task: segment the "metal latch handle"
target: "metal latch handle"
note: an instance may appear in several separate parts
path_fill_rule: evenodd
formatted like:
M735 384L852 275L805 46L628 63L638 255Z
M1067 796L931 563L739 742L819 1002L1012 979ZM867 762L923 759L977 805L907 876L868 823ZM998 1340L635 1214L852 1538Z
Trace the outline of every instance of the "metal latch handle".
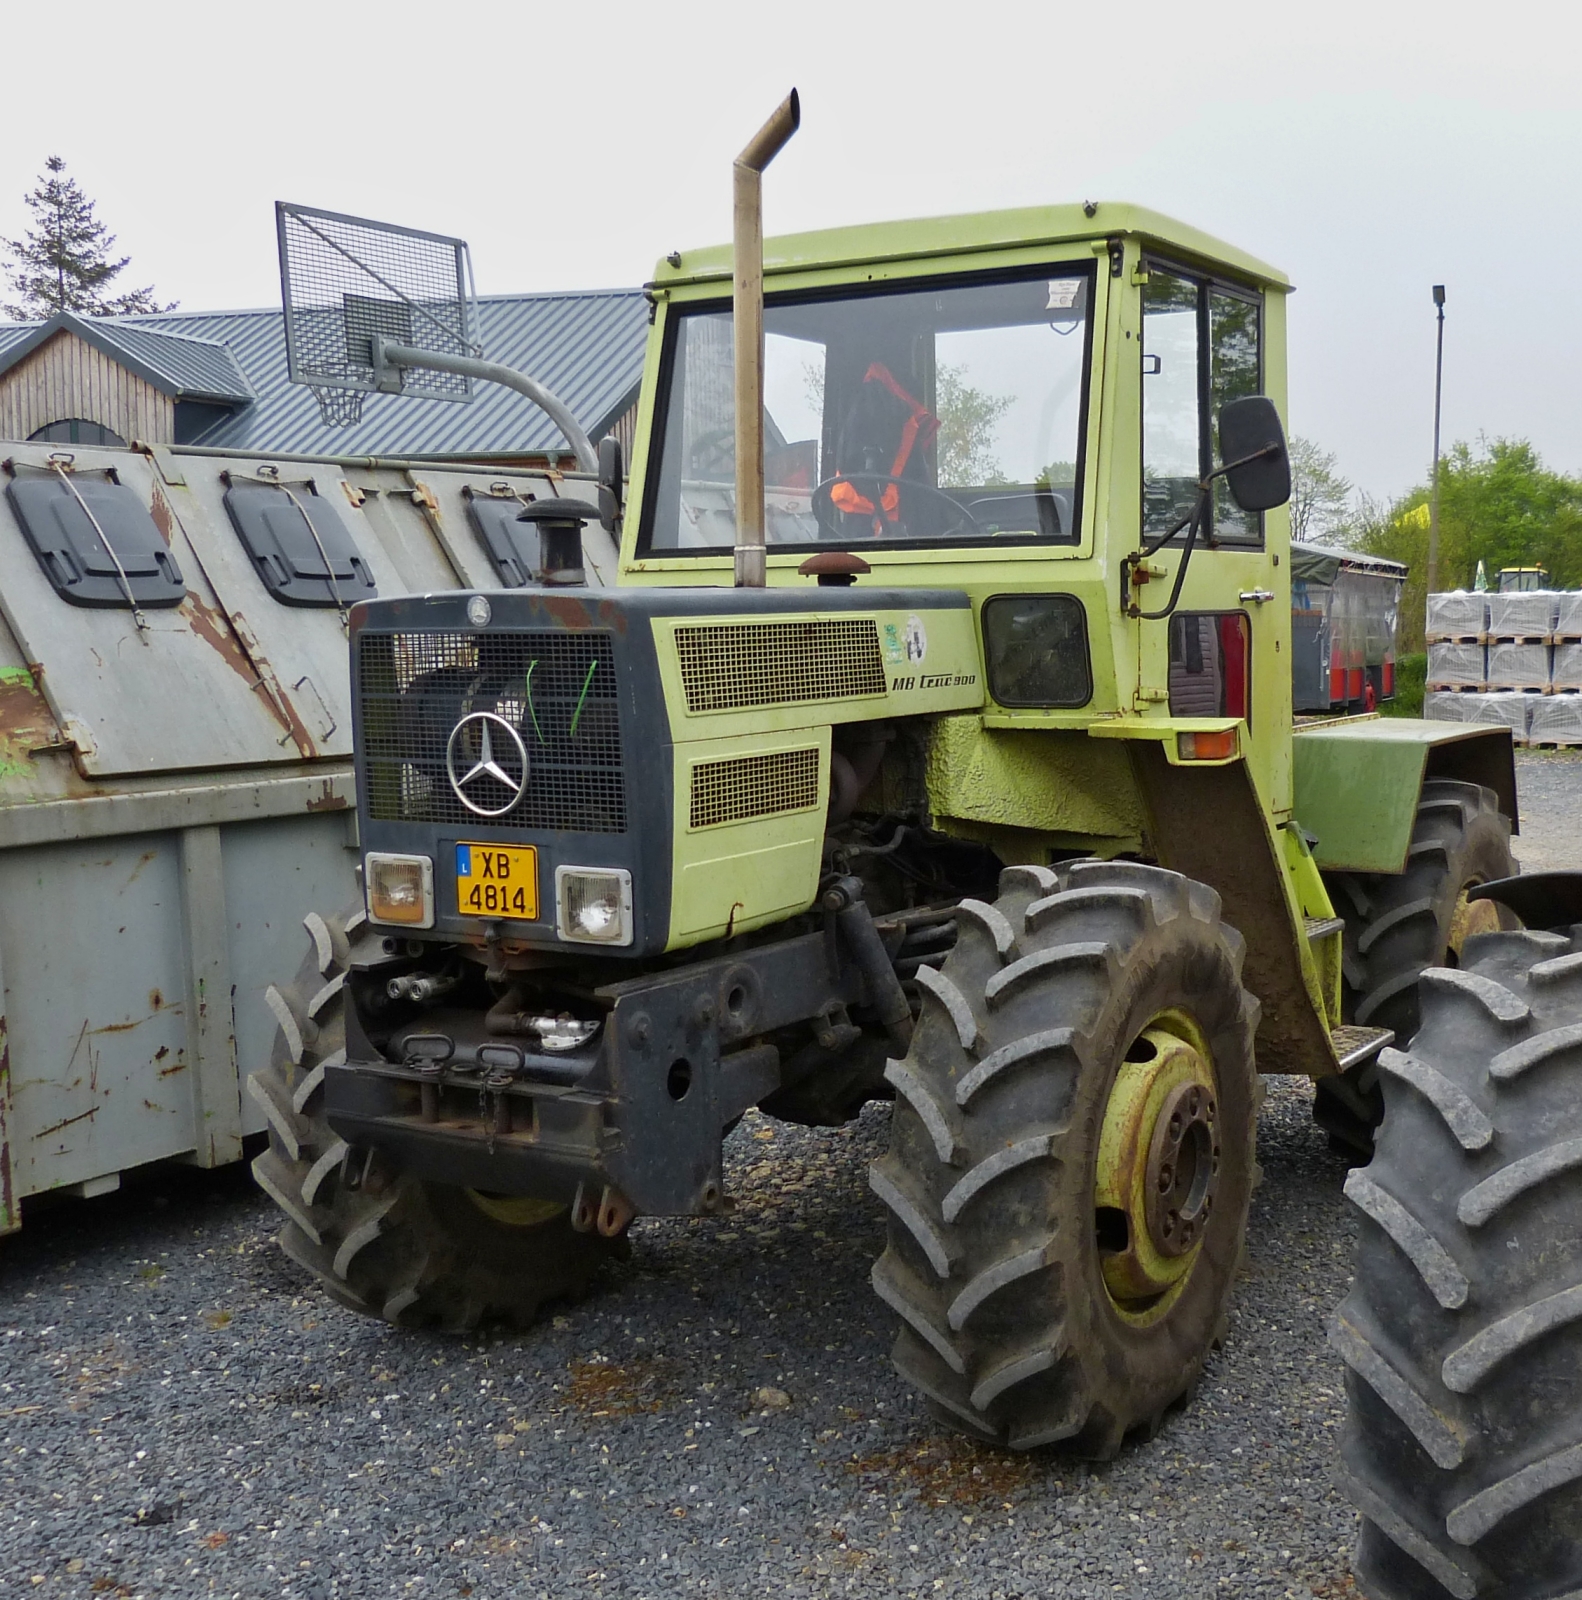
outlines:
M1276 595L1272 590L1259 588L1240 592L1238 598L1243 603L1253 603L1261 605L1275 599Z

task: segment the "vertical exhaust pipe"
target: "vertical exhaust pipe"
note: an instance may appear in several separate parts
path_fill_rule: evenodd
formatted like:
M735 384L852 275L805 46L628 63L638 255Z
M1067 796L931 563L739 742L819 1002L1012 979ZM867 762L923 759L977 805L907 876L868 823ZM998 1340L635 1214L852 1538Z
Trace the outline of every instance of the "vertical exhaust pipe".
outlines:
M800 126L799 94L794 88L736 159L733 169L734 300L733 305L736 498L737 533L734 556L734 574L736 587L765 587L766 578L764 453L762 428L764 344L761 173Z

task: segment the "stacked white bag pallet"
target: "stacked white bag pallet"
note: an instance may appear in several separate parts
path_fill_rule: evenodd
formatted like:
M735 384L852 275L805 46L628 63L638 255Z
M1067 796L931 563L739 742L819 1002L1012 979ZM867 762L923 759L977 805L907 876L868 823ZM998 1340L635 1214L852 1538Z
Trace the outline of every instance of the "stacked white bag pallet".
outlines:
M1428 667L1424 718L1508 726L1516 743L1538 745L1582 745L1582 591L1550 590L1484 594L1458 591L1428 597Z
M1556 605L1551 634L1550 691L1532 711L1529 718L1529 743L1536 745L1582 745L1582 591L1561 591L1554 594Z
M1487 595L1475 592L1457 591L1429 595L1427 621L1428 670L1426 683L1429 691L1466 692L1483 690L1486 677ZM1466 720L1458 714L1452 720Z

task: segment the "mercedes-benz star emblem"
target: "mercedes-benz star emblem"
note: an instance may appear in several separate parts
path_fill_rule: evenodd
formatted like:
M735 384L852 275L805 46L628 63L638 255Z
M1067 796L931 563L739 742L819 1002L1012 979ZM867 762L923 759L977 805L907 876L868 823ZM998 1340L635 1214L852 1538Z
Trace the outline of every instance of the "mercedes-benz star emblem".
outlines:
M524 742L517 730L502 717L492 712L474 712L461 719L453 730L446 750L446 768L452 788L464 806L478 816L495 817L509 813L522 799L528 783L528 757ZM501 790L507 797L501 805L482 804L468 789L492 799ZM470 763L465 771L458 773L458 763Z

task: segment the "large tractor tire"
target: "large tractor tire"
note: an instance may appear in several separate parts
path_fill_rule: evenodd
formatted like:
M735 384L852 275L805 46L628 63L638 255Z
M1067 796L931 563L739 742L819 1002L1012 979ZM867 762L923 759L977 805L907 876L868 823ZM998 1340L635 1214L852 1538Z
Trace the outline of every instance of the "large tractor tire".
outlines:
M1349 1415L1342 1443L1345 1482L1363 1520L1354 1573L1369 1600L1550 1600L1582 1593L1582 1099L1582 953L1555 934L1511 931L1469 941L1461 969L1429 970L1423 977L1421 1026L1408 1052L1386 1051L1380 1059L1385 1110L1372 1165L1352 1171L1346 1192L1362 1214L1355 1284L1333 1320L1331 1338L1346 1362Z
M1241 987L1242 939L1221 921L1218 895L1172 872L1137 864L1084 861L1059 868L1008 868L994 906L968 900L959 909L960 939L940 970L919 969L923 1007L906 1060L887 1068L896 1096L889 1151L873 1166L870 1183L889 1209L887 1248L872 1271L876 1292L902 1319L893 1361L948 1425L1016 1449L1058 1442L1089 1458L1110 1458L1132 1428L1156 1429L1166 1409L1189 1392L1223 1327L1241 1249L1254 1170L1256 1000Z
M1343 918L1343 1021L1394 1030L1396 1046L1404 1048L1417 1030L1419 1019L1418 980L1425 968L1455 964L1466 937L1502 927L1500 909L1491 901L1467 902L1467 889L1517 873L1510 847L1511 825L1492 790L1460 781L1431 780L1422 787L1405 869L1399 874L1328 873L1324 877L1337 913ZM1374 1131L1384 1113L1375 1064L1371 1061L1346 1073L1318 1081L1313 1115L1339 1152L1364 1163L1371 1157Z
M253 1163L254 1177L285 1215L279 1245L343 1306L403 1326L463 1332L485 1321L525 1328L545 1302L584 1294L602 1262L625 1250L625 1239L572 1230L566 1206L535 1200L491 1195L418 1180L381 1152L349 1148L323 1117L323 1068L345 1052L344 985L349 957L348 936L356 936L365 919L357 910L338 918L307 917L313 948L292 986L267 992L279 1025L273 1062L249 1080L249 1090L267 1114L269 1146Z

